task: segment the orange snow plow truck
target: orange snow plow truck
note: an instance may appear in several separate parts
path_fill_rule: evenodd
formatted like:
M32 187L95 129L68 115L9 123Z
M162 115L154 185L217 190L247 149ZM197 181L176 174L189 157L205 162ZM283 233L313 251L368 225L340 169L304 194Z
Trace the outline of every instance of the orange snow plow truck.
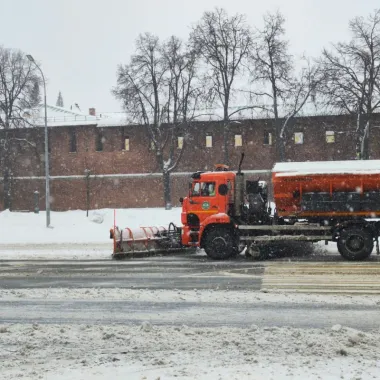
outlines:
M134 252L180 250L197 247L204 249L209 257L216 260L228 259L246 250L246 254L257 259L264 259L268 256L271 243L283 241L336 242L340 253L346 260L364 260L370 256L376 243L377 255L379 251L378 241L380 228L380 222L375 218L380 218L380 160L291 163L278 163L273 167L272 174L273 203L269 201L267 182L258 180L246 180L241 168L244 157L243 153L237 172L230 171L225 165L217 165L215 171L207 172L197 172L192 175L187 197L180 199L182 206L181 220L182 228L171 223L169 228L157 228L147 227L136 230L111 228L111 237L114 242L114 257L133 256Z

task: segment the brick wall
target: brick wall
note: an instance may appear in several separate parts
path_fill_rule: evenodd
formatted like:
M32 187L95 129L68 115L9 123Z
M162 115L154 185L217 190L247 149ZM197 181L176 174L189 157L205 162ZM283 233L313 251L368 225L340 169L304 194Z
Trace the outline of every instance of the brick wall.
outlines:
M157 171L154 153L149 148L149 141L145 128L141 126L115 127L99 128L94 126L56 127L49 128L49 137L51 149L50 158L50 176L83 176L86 168L96 177L90 179L90 208L117 207L142 207L163 206L162 181L160 176L124 178L101 178L105 174L118 174L151 173ZM356 119L348 116L318 116L320 117L297 118L290 124L286 132L286 158L291 161L355 159L355 137ZM247 120L231 124L229 135L229 155L232 168L236 170L242 151L247 155L243 166L244 170L261 169L271 170L276 160L274 140L272 145L264 145L264 133L269 132L274 133L273 120ZM189 172L212 169L214 164L223 162L223 124L216 122L198 122L186 131L182 130L178 133L185 136L185 151L176 172ZM36 142L37 149L22 144L18 149L14 167L14 176L44 176L44 157L43 130L39 128L34 130L21 130L16 132L20 138L27 135L28 140ZM70 179L52 179L51 184L52 206L53 210L78 209L86 209L86 182L84 178L72 178ZM36 189L41 193L40 207L44 210L44 178L33 180L13 180L12 187L14 209L33 210L33 193ZM189 177L172 176L172 192L173 204L179 205L178 198L187 194ZM371 132L371 158L380 159L380 127L380 116L376 115ZM70 129L76 132L77 150L74 154L69 152ZM95 141L100 130L104 139L103 151L97 153ZM293 140L294 132L304 132L304 144L296 145ZM335 131L335 143L330 144L326 143L326 131ZM234 134L242 134L243 147L234 147ZM130 138L130 151L122 151L124 135ZM213 148L206 148L206 134L211 134L213 139ZM0 182L0 197L2 197L2 186Z
M102 178L94 177L89 180L90 198L89 209L110 208L160 207L164 207L162 177L121 178ZM51 204L52 210L59 211L81 209L86 209L87 201L87 183L85 179L54 179L50 181ZM13 209L34 211L34 191L39 191L40 197L39 206L41 210L45 209L45 180L15 180L12 182L13 194ZM191 179L190 176L171 176L172 196L172 202L173 206L180 206L179 198L187 196L188 192L188 184ZM270 181L270 175L261 174L259 179ZM246 179L257 179L259 176L252 175L246 175ZM2 195L0 186L0 196Z

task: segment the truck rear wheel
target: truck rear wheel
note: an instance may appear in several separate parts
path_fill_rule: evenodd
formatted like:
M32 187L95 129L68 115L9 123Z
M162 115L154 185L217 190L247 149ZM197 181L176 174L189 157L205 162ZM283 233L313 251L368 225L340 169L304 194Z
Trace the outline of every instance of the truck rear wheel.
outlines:
M348 227L350 228L343 229L338 240L337 245L339 253L346 259L352 261L363 260L369 257L371 254L374 246L372 234L368 230L358 227Z
M204 249L209 257L215 260L226 260L233 256L235 252L234 248L233 233L228 228L220 227L216 227L207 232L205 239Z

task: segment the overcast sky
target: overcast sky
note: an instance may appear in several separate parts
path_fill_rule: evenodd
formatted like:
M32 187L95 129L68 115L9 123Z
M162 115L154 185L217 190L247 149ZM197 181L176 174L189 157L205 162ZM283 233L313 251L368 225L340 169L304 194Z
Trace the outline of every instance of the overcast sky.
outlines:
M96 107L97 112L116 112L121 110L119 102L114 99L110 92L116 81L116 69L118 64L127 62L134 49L134 41L140 32L151 32L164 39L174 34L187 39L191 26L199 20L204 11L211 10L216 6L225 8L230 14L238 12L246 14L248 22L252 25L261 26L263 14L267 11L281 10L286 19L287 36L290 41L292 54L299 56L305 53L311 56L318 56L322 48L332 42L349 39L348 21L357 15L366 16L380 5L379 0L269 0L262 1L247 0L59 0L1 0L0 42L4 47L17 48L32 56L41 63L44 73L48 80L48 103L55 105L59 90L62 91L65 107L77 102L85 113L89 107Z

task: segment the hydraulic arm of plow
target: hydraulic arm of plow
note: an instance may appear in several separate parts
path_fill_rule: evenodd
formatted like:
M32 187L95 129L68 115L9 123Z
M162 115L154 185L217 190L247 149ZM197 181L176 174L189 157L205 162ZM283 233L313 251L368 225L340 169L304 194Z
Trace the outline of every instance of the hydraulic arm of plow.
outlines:
M172 223L170 223L168 228L162 227L141 227L137 229L132 229L128 228L120 229L116 227L110 230L110 238L113 239L114 244L113 257L121 257L132 256L136 253L163 253L173 251L183 250L184 248L181 243L181 228L176 226Z

